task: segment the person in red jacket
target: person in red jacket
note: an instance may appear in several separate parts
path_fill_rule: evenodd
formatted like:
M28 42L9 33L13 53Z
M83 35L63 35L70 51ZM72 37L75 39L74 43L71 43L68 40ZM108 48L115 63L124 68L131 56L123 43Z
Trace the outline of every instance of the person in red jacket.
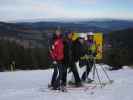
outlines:
M58 29L55 34L53 39L53 43L51 49L50 54L53 61L53 63L55 66L54 65L54 70L52 78L51 85L52 86L54 90L61 89L64 87L65 87L66 84L63 80L64 74L68 72L67 71L65 67L64 65L63 67L64 55L64 47L63 40L61 34L61 33Z
M51 54L52 60L59 62L63 61L64 59L64 47L63 40L61 36L61 33L58 31L56 31L55 38L54 36L53 43L51 51Z

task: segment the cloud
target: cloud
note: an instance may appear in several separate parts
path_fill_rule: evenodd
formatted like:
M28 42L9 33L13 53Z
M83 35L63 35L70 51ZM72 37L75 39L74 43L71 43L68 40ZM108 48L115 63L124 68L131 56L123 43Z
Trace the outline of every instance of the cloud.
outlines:
M5 0L5 1L0 3L0 4L4 5L0 7L0 13L2 13L1 19L13 19L17 18L15 19L34 18L38 18L42 17L47 18L55 18L62 17L66 18L79 16L80 18L79 13L81 12L76 12L76 11L74 12L70 10L68 10L64 7L68 2L69 1L70 4L70 0L68 0L67 2L64 0L58 0L58 2L54 2L54 0L46 0L45 2L41 2L41 0L35 1L34 2L31 0L13 0L11 4L9 0ZM75 0L72 1L75 2ZM81 13L80 15L82 15Z
M23 19L28 19L45 18L86 18L107 17L120 17L122 16L123 18L126 17L126 16L131 18L132 17L132 13L126 12L122 15L122 12L120 15L117 15L118 11L118 9L114 8L113 9L114 5L111 5L114 0L106 1L108 0L0 0L0 20L13 20L18 19L16 20ZM108 3L109 1L109 4L108 5L104 3ZM127 7L127 10L129 10L129 7ZM130 2L132 1L128 0L128 2ZM118 4L121 5L121 3ZM108 7L109 5L110 7L110 8ZM125 9L124 7L123 9Z

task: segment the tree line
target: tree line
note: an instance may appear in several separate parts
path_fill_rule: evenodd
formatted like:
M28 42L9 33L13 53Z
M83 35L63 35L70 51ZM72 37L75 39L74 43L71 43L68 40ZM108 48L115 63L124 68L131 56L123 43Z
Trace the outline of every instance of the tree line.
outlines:
M104 63L108 64L114 67L120 67L126 65L132 66L133 64L133 28L128 28L130 29L126 29L117 31L110 32L108 35L109 41L108 41L111 46L112 47L106 48L105 47L104 54Z
M24 47L19 45L14 42L11 42L7 40L0 40L0 71L9 70L11 70L11 67L12 63L15 63L14 70L21 69L25 70L28 69L45 69L47 68L49 64L48 51L48 47L40 48L24 48Z

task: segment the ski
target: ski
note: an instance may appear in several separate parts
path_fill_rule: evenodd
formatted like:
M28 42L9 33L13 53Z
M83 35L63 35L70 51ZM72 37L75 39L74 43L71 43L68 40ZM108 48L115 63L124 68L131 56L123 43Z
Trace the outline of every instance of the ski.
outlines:
M62 86L56 89L52 89L54 88L52 86L48 84L48 89L52 91L58 91L63 92L67 92L67 88L64 86Z
M42 92L47 92L58 93L65 92L63 93L68 92L67 89L55 89L57 90L50 88L40 88L39 91Z
M100 85L104 86L109 85L114 83L114 80L111 80L107 82L103 81L101 83L97 82L93 81L95 82L89 83L85 82L84 84L95 85L99 86Z
M67 89L70 90L85 90L83 91L92 90L94 89L98 86L94 85L90 85L86 86L79 87L71 86L67 86Z

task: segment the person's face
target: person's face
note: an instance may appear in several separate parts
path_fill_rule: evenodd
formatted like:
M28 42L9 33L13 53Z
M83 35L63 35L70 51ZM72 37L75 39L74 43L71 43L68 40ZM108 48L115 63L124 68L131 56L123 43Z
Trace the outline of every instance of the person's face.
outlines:
M93 40L93 36L91 35L89 35L88 38L89 40Z
M61 32L60 31L56 31L56 36L60 36L61 34Z
M84 39L82 38L80 38L79 41L82 45L84 43Z
M71 33L69 34L68 35L68 39L72 39L72 33Z

